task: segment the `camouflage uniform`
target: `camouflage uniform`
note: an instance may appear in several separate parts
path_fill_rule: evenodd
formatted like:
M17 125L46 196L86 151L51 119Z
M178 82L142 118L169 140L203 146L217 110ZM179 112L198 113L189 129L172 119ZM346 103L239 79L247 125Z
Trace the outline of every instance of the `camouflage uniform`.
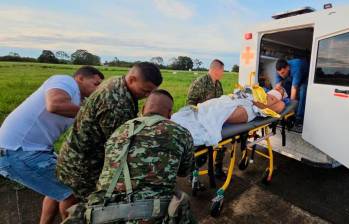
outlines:
M69 133L66 140L62 146L57 164L57 176L63 183L72 188L75 194L78 198L83 199L95 190L96 183L103 167L104 155L104 145L106 141L115 130L115 129L128 120L135 118L138 112L138 103L126 86L125 77L114 77L102 83L98 88L86 101L85 105L80 109L72 128Z
M202 76L195 80L192 84L189 89L187 100L187 104L190 105L196 105L203 102L213 98L217 98L223 95L223 90L221 82L218 79L214 84L209 74L206 75Z
M177 124L167 119L159 122L152 126L147 126L142 130L133 136L133 140L130 142L127 159L132 187L132 198L136 200L172 197L175 193L176 176L186 176L191 173L192 168L193 152L192 153L193 141L189 131ZM97 191L93 193L89 196L88 205L102 204L108 188L111 183L115 171L120 165L117 159L119 157L124 145L129 141L128 136L130 125L133 121L129 121L117 129L108 140L105 146L105 163L97 184ZM182 218L181 222L174 222L167 217L163 220L152 220L152 223L195 223L188 207L186 211L182 211ZM80 204L76 212L64 223L84 223L83 218L84 205ZM112 202L118 202L127 201L124 192L118 192L115 188ZM124 183L122 173L117 183ZM139 121L144 118L136 118L135 120ZM135 123L134 130L139 126ZM145 118L150 119L150 116Z
M223 95L223 90L221 82L218 80L214 84L209 74L202 76L195 80L192 84L189 89L187 100L187 104L190 105L196 105L199 103L201 103L213 98L217 98ZM216 165L221 166L222 166L224 156L224 152L225 148L222 148L217 154L216 161Z

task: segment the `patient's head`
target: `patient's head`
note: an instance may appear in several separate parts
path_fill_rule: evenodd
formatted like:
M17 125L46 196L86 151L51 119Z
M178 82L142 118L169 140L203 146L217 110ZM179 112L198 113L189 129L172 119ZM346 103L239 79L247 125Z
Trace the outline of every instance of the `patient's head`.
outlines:
M273 89L281 93L282 99L284 99L288 97L288 95L285 89L281 86L277 86Z

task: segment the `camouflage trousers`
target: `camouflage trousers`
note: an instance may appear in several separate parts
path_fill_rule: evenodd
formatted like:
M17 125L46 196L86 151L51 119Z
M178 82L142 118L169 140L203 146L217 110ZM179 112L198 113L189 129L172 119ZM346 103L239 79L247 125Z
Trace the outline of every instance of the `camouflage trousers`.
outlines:
M173 196L168 208L168 214L163 218L140 220L119 221L111 222L114 224L198 224L192 213L190 208L190 204L188 195L183 192L180 192L180 195L176 194L178 196ZM87 221L86 216L86 211L88 207L87 203L79 203L68 209L69 214L68 218L63 221L62 224L91 224Z

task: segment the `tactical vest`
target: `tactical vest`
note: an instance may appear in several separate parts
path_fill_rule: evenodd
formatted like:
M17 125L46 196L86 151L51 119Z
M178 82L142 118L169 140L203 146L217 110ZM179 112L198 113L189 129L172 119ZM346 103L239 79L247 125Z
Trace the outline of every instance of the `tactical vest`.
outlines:
M128 152L134 136L144 129L146 127L150 127L166 119L164 117L157 115L153 115L149 117L142 117L125 122L129 125L128 135L126 144L124 144L121 152L116 160L119 164L119 167L114 170L112 180L105 195L103 205L96 205L88 206L85 215L86 222L95 224L122 221L149 219L164 217L167 213L167 211L171 198L151 199L137 200L133 201L131 196L133 191L131 181L127 160ZM123 171L124 183L126 188L127 202L114 203L110 203L111 198L120 176ZM137 128L135 124L139 124Z

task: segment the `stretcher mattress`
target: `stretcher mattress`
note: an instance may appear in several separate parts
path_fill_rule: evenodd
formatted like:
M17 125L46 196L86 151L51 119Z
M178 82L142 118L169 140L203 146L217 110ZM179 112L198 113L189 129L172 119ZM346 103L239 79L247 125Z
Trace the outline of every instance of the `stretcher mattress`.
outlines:
M237 124L224 124L224 125L222 129L222 139L226 139L236 135L238 135L242 133L247 132L252 129L259 127L263 125L269 124L279 120L278 118L266 117L265 118L261 117L258 117L251 121L252 122ZM290 102L286 107L282 113L280 114L282 118L283 117L288 114L295 111L296 108L298 103L297 101L290 101Z

